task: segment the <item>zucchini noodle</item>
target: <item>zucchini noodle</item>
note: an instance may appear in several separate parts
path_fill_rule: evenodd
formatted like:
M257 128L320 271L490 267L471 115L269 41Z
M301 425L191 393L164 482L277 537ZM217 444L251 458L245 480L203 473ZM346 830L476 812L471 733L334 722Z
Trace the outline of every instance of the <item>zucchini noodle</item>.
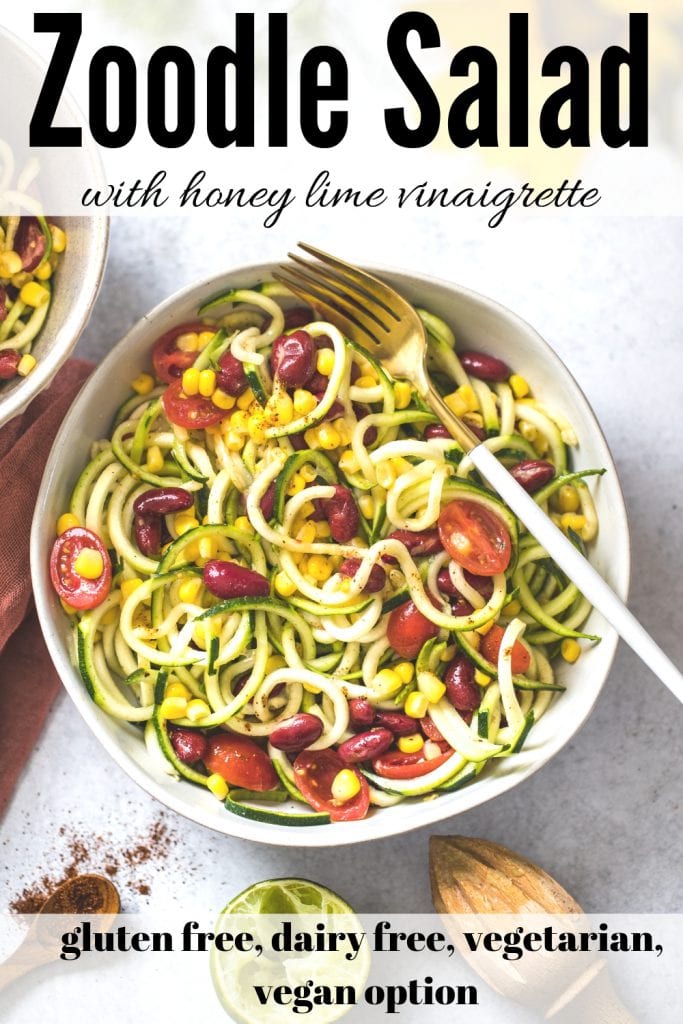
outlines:
M142 375L120 408L109 439L97 442L74 490L65 531L82 528L109 549L112 583L95 604L73 611L78 666L92 698L112 717L140 725L153 765L226 799L226 807L271 822L267 800L293 800L293 810L276 818L290 824L306 804L305 824L364 816L369 806L388 807L403 799L443 795L475 780L490 761L518 753L533 725L562 690L553 667L558 657L575 662L582 640L597 640L580 631L591 606L477 473L456 442L429 432L436 422L407 382L393 381L373 356L298 306L284 288L270 283L217 296L198 311L202 319L153 356L156 377ZM447 401L466 403L464 418L487 435L485 443L508 467L530 464L535 499L581 548L595 538L599 526L588 479L602 471L571 472L568 448L578 443L571 423L529 394L529 385L516 374L490 384L467 373L456 353L453 331L437 316L422 310L435 382ZM213 750L223 742L241 743L267 770L255 790L214 767ZM290 339L303 347L308 363L295 383L281 372L277 352ZM359 732L371 730L383 750L359 757ZM157 513L140 510L159 491L163 507ZM324 763L328 774L312 788L308 783ZM226 367L243 382L231 392ZM181 368L166 378L166 357ZM455 514L465 516L465 526L450 524Z

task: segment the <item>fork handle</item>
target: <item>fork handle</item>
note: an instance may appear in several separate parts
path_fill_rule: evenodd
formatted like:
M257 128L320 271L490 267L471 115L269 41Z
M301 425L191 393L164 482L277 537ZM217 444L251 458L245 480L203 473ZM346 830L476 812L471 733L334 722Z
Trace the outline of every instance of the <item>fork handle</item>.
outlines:
M551 557L614 628L621 637L678 699L683 703L683 675L594 568L496 458L484 444L479 444L469 452L469 457L491 486L512 510ZM450 431L452 414L447 423Z

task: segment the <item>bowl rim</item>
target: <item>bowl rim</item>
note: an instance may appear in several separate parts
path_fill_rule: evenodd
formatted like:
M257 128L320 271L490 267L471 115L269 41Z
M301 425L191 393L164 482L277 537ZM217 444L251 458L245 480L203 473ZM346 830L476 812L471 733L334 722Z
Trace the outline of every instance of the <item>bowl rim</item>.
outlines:
M45 215L60 220L87 222L91 225L93 253L80 280L78 291L66 317L57 328L53 343L38 361L34 369L17 387L6 395L0 387L0 427L22 413L34 398L49 385L61 367L72 353L91 316L102 283L107 261L110 236L110 218L104 214L96 216L63 216L49 213ZM38 68L44 63L40 55L7 28L0 26L0 33L28 60ZM101 170L101 162L95 146L89 139L88 133L84 133L83 159L92 163ZM61 101L79 124L85 125L85 118L71 93L65 92ZM49 313L43 330L47 329L50 319Z
M612 667L618 641L617 632L605 621L600 648L606 653L601 680L579 717L572 718L570 728L549 738L529 765L497 778L492 793L473 785L458 791L458 808L451 810L451 794L434 801L402 805L412 810L408 816L376 814L357 822L344 822L344 827L306 828L269 824L226 813L220 820L199 804L193 805L163 787L128 755L123 745L111 736L81 680L65 646L51 625L52 613L47 597L49 590L49 572L43 556L46 515L44 511L54 482L59 479L59 462L64 443L78 423L80 404L100 391L100 382L111 377L111 372L117 365L119 348L132 341L197 291L217 291L234 277L265 278L279 264L263 262L231 268L213 276L197 279L157 304L125 333L85 384L64 419L50 451L35 506L31 532L30 553L32 580L38 617L48 650L63 684L85 722L112 758L144 791L175 812L222 835L285 847L322 847L346 845L386 838L441 822L496 798L525 781L555 756L579 732L592 711ZM631 568L631 542L625 503L614 460L590 403L567 367L547 342L527 321L495 300L450 281L396 267L363 264L369 272L394 278L403 277L417 285L429 284L455 293L466 301L481 305L531 337L553 370L568 380L573 391L572 404L580 404L591 423L591 435L611 476L615 504L610 506L610 516L618 525L617 534L624 537L624 550L619 553L619 570L614 589L625 602L628 594Z

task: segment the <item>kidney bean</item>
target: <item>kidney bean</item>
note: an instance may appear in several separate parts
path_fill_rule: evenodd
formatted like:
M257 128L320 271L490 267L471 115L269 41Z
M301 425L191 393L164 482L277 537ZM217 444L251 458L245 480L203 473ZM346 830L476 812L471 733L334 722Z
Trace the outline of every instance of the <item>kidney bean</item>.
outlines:
M417 557L436 554L443 549L438 528L433 528L422 531L411 531L403 529L398 529L389 534L389 539L395 539L404 544L411 554Z
M376 564L372 566L368 581L363 589L363 593L377 593L383 590L386 583L386 571L380 566ZM357 558L348 558L340 566L338 572L342 575L348 577L353 577L357 571L361 563L361 559Z
M44 256L46 245L46 240L36 217L26 216L21 218L14 240L14 248L22 260L23 271L30 272L36 269Z
M555 468L551 463L545 460L525 460L512 467L510 473L525 490L532 495L555 477Z
M375 443L378 434L376 426L370 425L365 430L363 437L363 442L367 447ZM371 413L372 410L367 406L362 405L354 402L352 407L355 415L358 420L362 419L366 416Z
M140 551L145 555L151 557L157 556L160 551L162 540L162 520L159 516L153 515L136 515L134 519L134 531L137 545Z
M270 586L268 580L259 573L229 561L211 560L205 564L203 571L203 583L211 593L224 600L240 597L267 597L270 592Z
M312 337L305 330L298 330L290 334L281 336L274 342L270 360L273 373L287 388L301 388L308 384L315 372L316 350Z
M423 435L425 439L451 439L451 435L447 429L443 424L438 423L427 425L424 430Z
M411 735L416 731L416 720L408 716L401 712L395 712L378 709L375 714L375 724L389 730L396 737Z
M207 752L208 744L206 736L200 731L182 727L170 726L169 731L169 737L176 755L181 762L188 764L192 764L202 759Z
M387 751L394 741L394 734L386 728L382 727L359 733L340 744L336 753L345 764L353 764L371 759Z
M0 323L6 319L8 311L7 308L7 294L6 289L4 285L0 285Z
M17 375L17 369L21 357L18 351L12 349L8 349L0 352L0 380L7 380L11 379Z
M219 360L219 369L216 379L217 387L230 396L239 397L247 390L248 384L243 362L239 360L228 350L222 354Z
M458 594L455 598L451 598L451 614L456 617L461 617L471 615L474 609L470 603L464 598Z
M263 515L266 520L270 520L273 516L276 488L275 481L273 481L266 490L260 502L260 508Z
M459 596L459 592L452 581L448 567L444 566L439 572L437 578L437 586L440 591L450 597L455 597Z
M451 661L446 670L444 677L446 688L447 696L454 708L459 711L474 711L479 707L482 698L480 689L474 679L475 670L472 661L463 654L459 654Z
M308 449L308 445L305 440L303 433L299 432L287 436L295 451L299 451Z
M491 598L493 591L493 581L491 577L477 575L465 569L464 576L467 582L487 601Z
M483 441L487 439L487 434L484 428L475 423L471 422L466 416L464 421L469 429L478 439L478 440Z
M317 397L318 401L327 389L329 378L321 374L316 369L310 379L307 386L308 390L312 392Z
M342 485L335 485L335 495L328 499L322 499L322 507L329 524L332 538L339 543L348 543L356 534L359 527L359 514L351 491Z
M372 725L375 719L375 710L366 698L354 698L349 701L349 720L351 728L357 730L362 730Z
M486 354L474 351L460 352L460 361L466 372L479 379L494 382L501 382L508 379L511 372L509 368L502 360Z
M308 713L302 712L296 714L280 723L269 736L270 743L277 749L287 752L298 752L316 741L323 732L323 722L316 716Z
M444 743L444 738L432 720L427 715L425 717L419 720L419 725L425 737L437 743Z
M321 422L331 421L344 415L345 411L343 404L339 400L335 399L330 408L323 418ZM319 403L322 397L322 393L314 395Z
M176 487L149 489L137 498L133 507L136 515L155 516L163 516L189 509L195 503L192 494L184 489Z
M284 321L285 330L293 330L297 328L303 327L310 323L314 318L313 311L308 306L292 307L285 312Z

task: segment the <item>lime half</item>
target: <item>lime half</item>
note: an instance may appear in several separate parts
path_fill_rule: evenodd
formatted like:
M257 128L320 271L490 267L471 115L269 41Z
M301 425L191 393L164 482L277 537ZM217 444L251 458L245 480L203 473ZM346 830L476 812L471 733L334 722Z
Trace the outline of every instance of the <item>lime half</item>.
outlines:
M279 1024L289 1018L296 1020L304 1014L307 1020L320 1024L338 1020L361 1000L370 967L369 941L359 920L350 906L330 889L305 879L285 878L256 883L232 899L221 913L214 930L232 937L221 944L229 948L220 950L218 942L212 947L210 965L215 990L226 1012L242 1024ZM238 942L237 935L249 937Z

